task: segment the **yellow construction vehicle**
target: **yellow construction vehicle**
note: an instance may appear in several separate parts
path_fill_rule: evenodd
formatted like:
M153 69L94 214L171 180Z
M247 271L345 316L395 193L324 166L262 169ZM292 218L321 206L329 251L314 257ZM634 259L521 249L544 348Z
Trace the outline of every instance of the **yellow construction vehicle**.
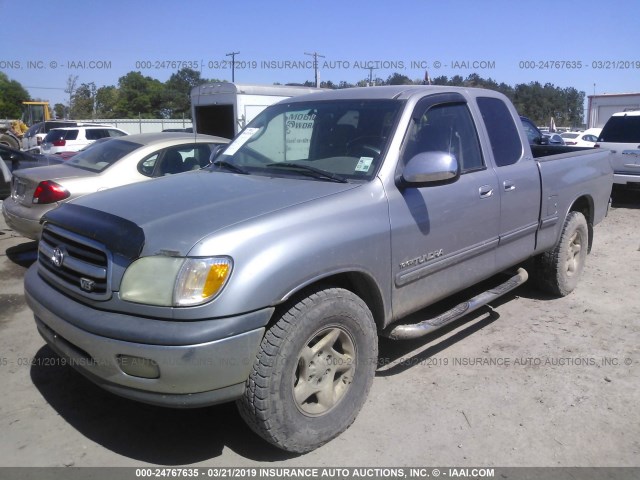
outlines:
M51 116L49 108L49 102L41 101L31 101L27 102L22 102L23 107L22 122L29 126L31 126L38 122L50 120Z
M0 123L0 144L8 146L16 149L20 149L20 140L28 128L34 124L40 122L50 120L51 116L49 108L49 102L39 101L31 101L27 102L22 102L23 108L22 118L19 120L11 120Z

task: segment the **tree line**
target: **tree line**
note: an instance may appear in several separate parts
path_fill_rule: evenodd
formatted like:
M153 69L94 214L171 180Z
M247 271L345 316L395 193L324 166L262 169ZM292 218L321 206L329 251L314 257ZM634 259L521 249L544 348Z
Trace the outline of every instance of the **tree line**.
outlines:
M209 82L219 82L220 80L202 78L200 72L187 68L175 72L165 83L145 75L138 71L132 71L119 78L117 85L97 87L94 82L84 83L75 86L77 77L69 80L66 91L70 96L69 106L59 103L52 106L56 116L79 119L98 118L191 118L190 92L193 87ZM538 82L512 85L497 82L491 78L485 79L474 73L465 78L459 75L451 77L443 76L415 80L396 72L386 78L364 79L356 83L323 81L320 87L333 89L372 85L401 85L424 84L487 88L499 91L509 97L520 114L530 118L539 125L548 124L552 116L558 126L578 127L584 124L584 104L585 94L572 87L562 88L549 83L543 85ZM28 92L17 82L8 78L4 73L0 72L0 118L20 118L21 102L31 100ZM300 84L286 84L292 85L315 86L311 80Z
M366 79L353 84L342 82L335 84L330 81L321 82L320 86L327 88L344 88L356 86L379 85L415 85L426 84L446 86L485 88L501 92L511 100L519 114L528 117L538 125L548 125L552 116L557 126L580 127L584 124L584 107L585 93L572 87L562 88L549 83L543 85L536 81L525 84L517 84L513 86L503 83L499 83L490 78L486 79L475 73L471 74L465 78L459 75L450 78L446 76L440 76L430 79L427 74L424 79L412 79L399 73L394 73L385 80L378 78L370 80ZM314 82L306 81L303 86L314 86Z

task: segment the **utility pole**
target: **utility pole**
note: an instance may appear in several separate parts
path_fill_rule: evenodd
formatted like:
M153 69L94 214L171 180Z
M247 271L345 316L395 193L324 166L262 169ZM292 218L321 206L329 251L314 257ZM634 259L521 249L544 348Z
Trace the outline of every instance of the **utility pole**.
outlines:
M97 104L96 97L96 93L97 89L95 84L96 83L92 82L89 85L90 87L92 103L92 119L95 120L96 116L96 102Z
M68 79L67 80L67 87L64 91L69 94L69 105L66 117L64 118L70 118L70 114L72 106L73 95L78 78L77 74L76 76L69 75Z
M305 52L304 54L306 55L313 56L314 60L315 83L316 88L320 87L319 86L318 68L318 64L317 57L324 58L326 57L316 52L310 53Z
M367 86L372 86L372 74L373 70L378 69L375 67L367 67L365 68L369 70L369 85Z
M227 53L226 56L231 56L232 58L232 62L231 60L232 66L232 83L235 82L235 56L241 53L239 52L230 52L232 53Z

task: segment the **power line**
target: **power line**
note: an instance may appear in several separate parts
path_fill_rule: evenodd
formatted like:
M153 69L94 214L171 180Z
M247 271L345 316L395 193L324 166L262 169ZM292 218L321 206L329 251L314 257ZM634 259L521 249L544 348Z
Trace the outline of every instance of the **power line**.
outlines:
M35 89L39 89L58 90L66 90L66 88L56 87L40 87L30 86L26 86L24 88Z

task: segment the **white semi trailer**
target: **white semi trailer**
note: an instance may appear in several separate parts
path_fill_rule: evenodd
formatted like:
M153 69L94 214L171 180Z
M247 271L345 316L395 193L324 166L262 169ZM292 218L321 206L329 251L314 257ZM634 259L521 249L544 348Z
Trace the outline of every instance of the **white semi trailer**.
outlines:
M320 89L309 87L270 85L256 85L221 82L216 82L194 87L191 92L192 117L195 133L208 134L232 139L244 126L269 105L284 99L303 94L315 92Z

